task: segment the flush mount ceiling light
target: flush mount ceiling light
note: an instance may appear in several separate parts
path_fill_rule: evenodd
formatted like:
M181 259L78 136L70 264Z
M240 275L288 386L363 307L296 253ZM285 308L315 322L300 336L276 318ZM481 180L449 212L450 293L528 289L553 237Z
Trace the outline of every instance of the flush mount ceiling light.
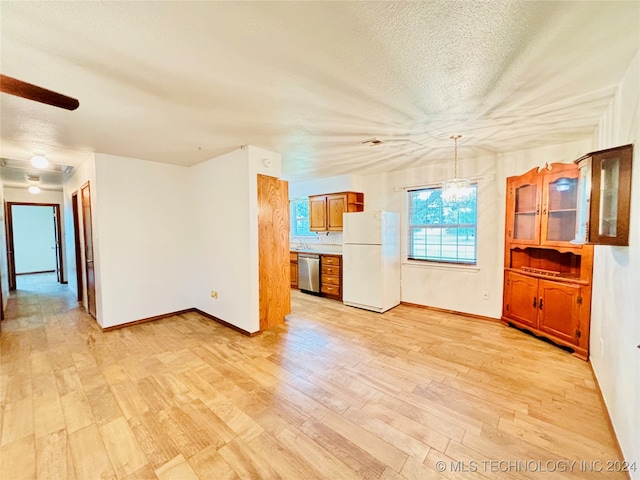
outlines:
M36 168L42 169L46 168L49 164L49 162L47 158L41 155L34 155L31 159L30 161L32 166Z
M41 190L38 186L34 185L33 185L29 187L28 188L28 192L35 195L35 194L39 194Z
M442 190L441 197L446 201L459 201L468 197L471 192L470 183L469 179L458 178L457 169L457 140L463 135L456 134L449 137L455 141L454 166L454 178L444 181L441 186Z

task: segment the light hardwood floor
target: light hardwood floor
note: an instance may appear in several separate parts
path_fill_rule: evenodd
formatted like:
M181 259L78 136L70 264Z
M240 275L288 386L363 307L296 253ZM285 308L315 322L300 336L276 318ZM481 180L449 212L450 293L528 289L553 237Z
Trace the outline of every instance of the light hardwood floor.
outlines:
M28 479L306 479L625 478L624 474L597 472L619 456L588 364L553 346L496 323L402 305L382 315L343 306L338 302L292 292L292 312L285 325L250 338L193 313L103 333L63 286L33 280L11 296L1 335L1 394L0 479Z

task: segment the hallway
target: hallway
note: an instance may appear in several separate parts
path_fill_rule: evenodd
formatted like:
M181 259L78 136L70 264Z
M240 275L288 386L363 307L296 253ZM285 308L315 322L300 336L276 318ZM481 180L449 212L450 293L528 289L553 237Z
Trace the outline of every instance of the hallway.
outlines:
M553 478L626 478L622 473L585 472L578 462L611 461L620 458L588 364L555 347L500 324L402 305L383 315L347 307L337 302L292 291L292 312L285 325L250 338L193 313L103 333L64 286L33 275L11 296L0 343L1 393L0 478L5 479L276 479L360 479L549 478L548 471L490 471L490 462L509 461L551 466L576 460L572 470L552 473ZM477 466L478 470L462 474L454 468Z

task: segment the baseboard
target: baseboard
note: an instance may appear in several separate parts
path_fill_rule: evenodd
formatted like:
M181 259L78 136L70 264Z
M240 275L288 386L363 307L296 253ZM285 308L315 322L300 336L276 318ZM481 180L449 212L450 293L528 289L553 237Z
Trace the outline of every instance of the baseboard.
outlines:
M403 301L401 304L404 305L445 313L453 314L470 318L496 323L500 323L500 319L498 318L489 317L480 315L463 312L435 307L412 303Z
M26 272L18 273L14 274L17 276L30 275L42 274L47 273L55 273L55 270L47 270L46 271L42 271Z
M188 309L182 310L145 318L105 328L101 327L102 332L108 332L154 321L187 313L196 313L208 319L212 320L240 333L247 336L252 337L260 333L260 331L251 333L214 316L207 313L196 308L190 308Z
M201 315L207 318L217 322L225 326L242 334L247 336L252 337L260 333L259 331L252 333L238 327L214 316L198 309L193 307L192 311Z
M608 409L602 393L602 390L599 384L597 377L593 368L593 364L589 361L589 365L593 379L597 388L599 397L604 411L606 414L606 418L610 431L612 435L615 440L615 446L617 450L620 459L625 459L623 451L621 447ZM631 480L630 472L626 472L627 479ZM631 459L630 462L632 462L636 459Z
M108 327L101 327L103 332L108 332L119 329L141 324L151 322L162 319L187 313L195 311L192 307L191 309L187 309L168 313L146 318L141 319L117 325Z

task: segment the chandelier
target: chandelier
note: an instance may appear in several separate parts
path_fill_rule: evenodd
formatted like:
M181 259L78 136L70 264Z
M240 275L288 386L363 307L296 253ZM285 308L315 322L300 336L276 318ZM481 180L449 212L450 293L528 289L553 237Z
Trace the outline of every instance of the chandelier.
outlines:
M469 179L458 178L457 167L457 140L463 135L456 134L449 137L455 141L454 168L454 178L442 182L441 191L441 196L444 201L451 202L461 201L469 197L471 193L471 188Z

